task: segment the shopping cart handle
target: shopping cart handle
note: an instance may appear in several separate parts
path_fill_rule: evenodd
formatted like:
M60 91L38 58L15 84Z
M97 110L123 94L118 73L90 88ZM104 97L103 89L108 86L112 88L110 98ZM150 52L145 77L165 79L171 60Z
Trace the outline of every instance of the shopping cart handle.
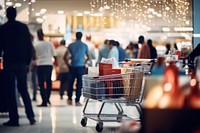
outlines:
M135 62L153 62L157 59L137 59L131 58L127 58L123 61L128 62L130 61Z

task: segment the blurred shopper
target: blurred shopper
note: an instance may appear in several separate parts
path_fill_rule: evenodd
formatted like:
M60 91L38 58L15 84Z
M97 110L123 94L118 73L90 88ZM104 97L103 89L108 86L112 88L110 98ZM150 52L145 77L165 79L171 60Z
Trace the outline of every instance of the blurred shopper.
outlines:
M73 86L75 79L77 79L76 88L76 96L75 100L76 106L80 106L82 105L80 102L81 93L82 85L82 75L85 74L85 62L87 62L90 58L88 48L86 44L81 41L82 35L82 33L81 32L77 32L76 35L76 41L70 44L69 45L67 50L64 56L64 59L66 63L69 67L69 74L68 91L68 98L67 103L70 105L72 105ZM69 60L71 60L70 64L69 61ZM86 55L86 60L85 58Z
M121 46L120 48L120 43L117 41L116 40L116 45L118 49L119 55L119 62L120 62L124 61L126 57L125 51Z
M92 60L96 59L95 52L95 46L91 41L91 35L87 36L86 37L86 42L85 43L87 44L89 52L90 58L88 65L90 67L94 66L93 65L93 64Z
M168 42L168 44L166 44L166 50L165 54L169 54L170 52L171 46Z
M158 59L157 63L153 65L153 67L151 71L151 75L156 76L164 75L165 65L165 58L163 57L158 57Z
M178 48L176 43L174 43L174 49L177 50L178 50Z
M3 125L8 126L19 126L19 118L16 101L15 90L15 80L17 80L17 87L22 97L24 104L26 112L27 117L29 120L31 125L35 123L34 114L27 86L27 77L28 67L31 61L32 55L32 50L33 48L30 36L30 33L27 26L24 24L15 20L17 13L16 9L13 7L8 7L6 11L6 15L9 21L0 27L0 37L1 35L0 44L0 51L3 51L4 66L5 76L5 82L7 91L8 99L9 121L3 124Z
M153 59L157 58L157 51L153 45L152 44L152 40L150 38L147 42L148 45L150 50L150 58Z
M137 58L138 54L139 48L138 44L133 44L133 58Z
M104 45L99 48L99 54L98 58L97 63L101 62L102 57L103 58L107 58L106 59L108 58L108 53L109 55L110 50L108 46L109 44L109 40L106 39L104 42Z
M189 61L194 63L195 58L198 56L200 56L200 42L195 49L190 53L188 57Z
M143 59L150 59L150 51L149 47L145 42L144 36L139 36L138 41L138 43L142 45L140 49L139 50L138 54L138 58Z
M63 99L64 92L67 91L68 75L69 69L65 62L64 61L64 55L67 49L65 45L66 43L64 39L62 41L61 39L60 46L56 49L57 57L57 62L59 70L58 69L59 74L60 86L60 98Z
M54 47L52 43L44 40L44 36L43 31L44 30L40 29L38 31L37 29L38 42L35 43L34 48L35 46L36 56L36 62L37 68L38 82L40 89L40 93L42 98L42 102L40 106L39 104L38 107L46 107L48 102L49 105L50 103L50 97L52 88L52 84L51 77L53 65L52 60L53 56L54 57L56 61L56 52ZM44 86L44 85L46 82L46 90Z
M125 50L126 58L134 58L133 53L133 43L131 41L128 46L127 46Z
M116 46L116 41L112 40L110 40L108 47L110 48L110 52L109 53L108 58L114 58L118 63L119 61L119 54L118 50Z

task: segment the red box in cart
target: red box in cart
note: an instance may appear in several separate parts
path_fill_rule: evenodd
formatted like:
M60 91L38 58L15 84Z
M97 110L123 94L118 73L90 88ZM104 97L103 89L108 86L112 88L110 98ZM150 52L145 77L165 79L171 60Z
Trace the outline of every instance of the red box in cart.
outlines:
M112 64L104 63L99 63L99 76L108 75L112 74Z
M112 74L121 74L121 69L119 69L115 68L117 69L112 69Z
M99 63L99 70L112 70L112 64L106 63Z
M112 74L112 70L99 70L99 76L110 75Z

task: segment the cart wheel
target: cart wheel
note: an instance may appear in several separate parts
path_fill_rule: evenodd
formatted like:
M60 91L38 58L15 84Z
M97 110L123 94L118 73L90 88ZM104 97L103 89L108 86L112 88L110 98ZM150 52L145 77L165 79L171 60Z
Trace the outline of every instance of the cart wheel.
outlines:
M117 117L117 122L120 122L118 123L122 122L122 117L120 116Z
M104 123L100 122L98 124L97 122L96 129L97 132L102 132L103 128L103 124Z
M82 117L81 124L84 128L87 124L87 118L85 116L83 119Z

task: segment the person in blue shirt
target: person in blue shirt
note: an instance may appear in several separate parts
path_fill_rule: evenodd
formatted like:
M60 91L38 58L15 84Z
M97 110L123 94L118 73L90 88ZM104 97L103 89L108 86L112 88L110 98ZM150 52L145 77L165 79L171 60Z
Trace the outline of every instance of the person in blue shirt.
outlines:
M69 67L69 74L68 91L68 99L67 103L70 105L72 105L72 98L73 90L73 86L75 79L77 79L76 88L76 99L75 97L76 106L81 106L80 99L81 95L82 83L82 75L85 74L85 64L90 58L87 45L81 41L82 35L82 33L81 32L77 32L76 35L76 41L70 44L69 45L67 50L64 56L64 60L65 62ZM85 58L86 56L86 60ZM70 59L70 63L69 61Z
M120 62L124 61L126 56L125 51L121 46L120 48L120 44L117 40L116 43L116 45L118 49L119 55L119 62Z

